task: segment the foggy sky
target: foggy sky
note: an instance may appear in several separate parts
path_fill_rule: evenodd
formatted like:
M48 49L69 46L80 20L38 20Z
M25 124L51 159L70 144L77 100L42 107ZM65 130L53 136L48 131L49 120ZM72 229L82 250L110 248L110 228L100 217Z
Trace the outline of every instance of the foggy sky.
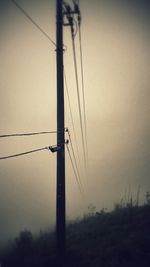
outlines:
M112 208L115 202L132 193L135 199L139 184L141 188L140 197L141 204L145 199L145 192L150 190L149 171L149 116L150 112L149 103L150 92L149 87L149 1L119 1L81 0L84 71L86 95L86 108L88 136L89 162L88 177L84 178L83 165L81 160L82 180L84 184L86 195L84 201L80 194L66 152L67 218L70 219L87 212L88 204L92 203L99 210L104 207ZM10 1L0 0L0 94L1 134L9 133L52 130L56 130L56 77L55 48L20 12ZM47 228L55 224L56 157L47 150L39 153L24 157L2 161L0 163L0 217L1 241L17 234L20 230L27 228L36 231ZM22 6L49 35L55 42L55 1L28 1L23 0L19 1ZM64 57L64 63L78 138L81 156L83 158L77 106L76 92L71 43L69 28L64 28L64 42L67 47ZM49 136L20 138L0 140L1 156L15 153L49 145L56 144L56 135ZM72 132L68 104L66 100L66 125ZM76 36L77 54L79 63L78 40Z

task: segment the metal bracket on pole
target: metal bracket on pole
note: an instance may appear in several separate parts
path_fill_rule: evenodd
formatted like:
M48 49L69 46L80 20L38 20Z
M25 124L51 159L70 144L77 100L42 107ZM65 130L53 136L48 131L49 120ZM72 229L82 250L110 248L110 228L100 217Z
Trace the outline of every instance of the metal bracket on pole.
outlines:
M53 153L57 152L61 150L61 146L52 146L54 147L50 147L50 151Z
M57 146L57 145L53 146L50 146L48 147L51 152L54 153L60 151L62 149L62 145ZM64 139L64 144L68 144L69 142L69 141L67 138L65 141ZM67 132L70 130L66 129L66 133Z
M66 146L68 143L69 145L69 140L68 139L66 140L65 141Z
M63 19L65 19L66 17L67 21L68 22L64 22L63 25L64 26L71 26L72 31L74 32L74 15L78 15L78 23L81 23L81 13L79 7L79 5L74 1L73 0L74 5L74 9L72 9L72 7L70 5L65 2L62 4L64 4Z

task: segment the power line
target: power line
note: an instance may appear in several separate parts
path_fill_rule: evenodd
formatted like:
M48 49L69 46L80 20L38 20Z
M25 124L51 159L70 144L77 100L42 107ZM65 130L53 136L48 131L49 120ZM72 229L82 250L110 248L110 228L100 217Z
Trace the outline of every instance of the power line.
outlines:
M81 25L80 16L79 18L78 24L79 26L79 37L80 51L80 55L81 69L82 85L82 89L83 103L83 107L84 121L85 137L86 152L87 156L87 162L88 160L88 148L87 135L87 131L86 116L85 98L85 89L84 78L83 63L83 59L82 46L81 31Z
M57 132L57 131L43 131L44 132L39 132L25 133L18 133L8 134L0 135L0 138L12 137L27 136L39 135L52 134L57 133ZM58 132L61 132L63 131L58 131Z
M74 165L73 160L71 156L71 154L67 143L66 145L68 153L71 163L75 177L79 188L81 194L83 194L83 190L80 184L77 173L76 172L75 166Z
M7 159L21 156L33 153L44 150L51 150L51 146L47 147L45 147L32 150L23 152L21 153L11 155L2 157L0 157L0 160L4 160Z
M72 126L75 140L75 142L77 153L78 159L80 163L80 161L79 150L78 145L76 133L75 128L73 116L71 105L71 103L69 93L67 81L66 74L64 70L65 85L65 87L67 95L69 107L70 114Z
M69 130L67 131L70 143L71 147L72 153L74 160L77 173L79 182L80 182L81 187L83 187L82 184L80 175L77 163L76 156L75 155L73 146L71 137L70 132Z
M77 66L76 53L75 44L74 37L74 33L72 27L71 28L71 34L72 40L73 56L74 61L75 73L76 82L77 90L77 96L78 100L79 114L80 122L81 134L83 149L84 159L85 165L86 167L86 158L85 145L84 140L83 125L82 119L81 106L80 98L79 85L78 75Z
M28 18L29 21L33 23L32 24L46 37L55 47L56 45L56 44L44 30L38 25L26 11L22 8L20 4L14 0L11 0L12 3L23 13L26 18Z

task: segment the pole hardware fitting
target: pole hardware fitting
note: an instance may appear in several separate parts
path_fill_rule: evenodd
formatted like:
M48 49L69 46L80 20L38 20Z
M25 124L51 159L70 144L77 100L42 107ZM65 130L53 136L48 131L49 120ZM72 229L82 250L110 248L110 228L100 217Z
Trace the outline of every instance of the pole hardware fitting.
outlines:
M57 146L58 145L53 146L49 146L48 149L53 153L60 151L62 148L63 144L68 144L69 142L69 140L67 139L63 141L65 142L64 143ZM68 131L69 131L69 130L68 129Z
M66 146L67 145L69 144L69 140L67 138L65 141Z
M48 148L50 149L49 150L53 153L57 152L61 150L61 146L52 146Z
M64 5L63 12L63 21L65 17L67 21L63 23L63 26L70 26L72 27L72 31L73 31L74 21L74 15L77 15L77 19L79 24L81 23L81 13L79 7L79 6L74 0L73 2L74 6L73 10L71 6L64 1L63 4Z
M69 130L66 126L65 131L65 132L69 132Z

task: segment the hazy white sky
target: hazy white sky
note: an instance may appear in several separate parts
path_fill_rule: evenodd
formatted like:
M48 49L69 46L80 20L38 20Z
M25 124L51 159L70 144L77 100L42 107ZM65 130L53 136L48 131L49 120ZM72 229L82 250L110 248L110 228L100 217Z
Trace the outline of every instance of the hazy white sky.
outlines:
M141 200L143 202L146 190L150 190L149 173L149 98L150 94L149 87L149 19L148 15L149 1L137 1L131 4L130 1L98 1L81 0L83 50L85 79L89 158L89 168L87 181L82 175L82 180L85 187L86 197L85 204L80 194L68 158L66 159L67 189L67 218L75 217L86 212L89 203L93 203L98 210L104 207L113 208L113 203L125 196L125 192L132 191L135 198L138 186L141 185ZM56 129L56 77L55 48L20 12L9 0L0 0L0 104L1 122L0 133L24 132L50 130ZM55 156L46 151L29 156L6 160L0 162L0 208L1 218L0 227L4 236L11 236L24 228L35 230L47 227L55 222L55 192L56 178L55 171L56 167ZM55 1L41 0L31 1L19 0L20 4L49 35L55 42ZM76 129L82 158L80 135L72 51L69 28L64 28L64 40L67 50L64 55L64 60ZM47 145L56 144L56 136L51 136L33 137L0 140L1 155L7 155ZM71 127L68 104L66 99L66 126ZM76 38L77 52L78 57L78 34Z

